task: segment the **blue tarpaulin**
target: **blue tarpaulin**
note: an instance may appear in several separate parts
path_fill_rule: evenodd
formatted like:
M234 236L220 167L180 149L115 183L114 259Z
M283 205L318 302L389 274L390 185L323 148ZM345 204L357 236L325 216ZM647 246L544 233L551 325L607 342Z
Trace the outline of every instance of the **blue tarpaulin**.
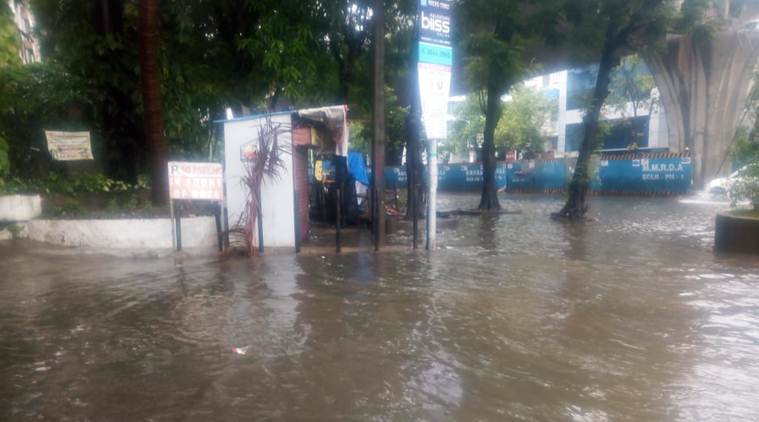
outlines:
M363 154L359 152L353 151L349 151L348 156L347 165L348 163L348 170L351 176L357 181L365 185L365 186L369 186L370 182L369 178L369 174L366 167Z

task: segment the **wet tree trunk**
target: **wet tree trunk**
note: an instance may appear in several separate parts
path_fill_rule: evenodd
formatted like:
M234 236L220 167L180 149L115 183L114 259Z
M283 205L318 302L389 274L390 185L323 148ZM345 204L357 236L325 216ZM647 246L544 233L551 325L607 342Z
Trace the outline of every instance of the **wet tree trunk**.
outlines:
M121 84L111 82L103 84L100 88L110 100L112 106L102 109L102 130L101 134L104 151L104 167L107 175L112 178L125 181L132 184L137 183L139 172L145 158L144 145L144 129L141 123L131 117L135 106L131 96L131 90ZM97 0L95 4L93 19L94 28L97 35L104 38L110 36L118 39L123 36L124 0ZM105 62L110 62L111 66L119 68L115 72L131 73L131 65L121 60L124 54L123 47L116 49L108 49L98 54L98 60Z
M415 216L422 219L426 210L422 205L421 200L423 196L421 186L422 178L420 149L422 124L421 119L421 101L419 89L418 59L418 29L411 39L409 47L412 52L409 76L407 83L407 91L411 93L409 100L410 111L405 120L406 138L406 163L407 185L407 198L406 219L412 220ZM417 247L417 230L414 234L414 248ZM414 15L419 12L415 8ZM418 228L414 226L414 231Z
M599 121L602 106L608 96L612 70L620 63L617 52L619 46L615 32L616 28L613 19L606 32L606 39L602 51L597 79L591 103L584 117L584 134L573 176L568 191L568 199L562 210L552 215L554 219L578 220L583 218L588 210L587 197L591 181L590 159L597 146L599 135Z
M158 35L158 6L159 0L139 0L139 23L140 69L146 132L152 180L152 201L156 204L165 204L168 199L167 163L168 155L168 147L165 137L160 78Z
M502 108L501 97L503 90L499 85L496 74L489 77L487 93L486 116L482 154L483 176L483 182L481 200L478 208L483 211L498 210L501 208L497 195L496 174L496 164L494 137L496 127L501 116Z
M425 179L425 167L422 161L422 152L424 149L421 136L422 126L419 113L408 116L406 124L408 134L408 138L406 156L407 188L410 193L413 189L414 205L417 218L425 218L426 214L426 197L428 189ZM409 203L406 211L406 218L411 219L413 215L411 212L411 204Z
M373 116L372 155L373 183L375 202L375 213L373 223L375 230L375 251L379 251L384 244L385 238L385 188L384 179L385 157L385 97L384 93L385 81L384 67L385 63L385 48L384 44L385 34L384 0L374 0L374 8L375 12L374 19L373 58Z

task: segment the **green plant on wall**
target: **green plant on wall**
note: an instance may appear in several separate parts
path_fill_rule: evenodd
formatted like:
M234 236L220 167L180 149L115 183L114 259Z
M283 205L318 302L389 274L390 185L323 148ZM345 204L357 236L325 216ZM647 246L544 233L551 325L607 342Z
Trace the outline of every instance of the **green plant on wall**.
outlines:
M736 176L730 186L729 191L729 195L732 202L732 206L736 206L739 201L747 201L751 203L755 210L759 211L759 163L753 163L739 170Z
M0 67L11 65L16 65L20 64L19 49L20 41L18 32L12 20L11 12L6 2L0 2Z
M4 137L0 136L0 177L4 176L8 171L10 166L8 152L9 147L7 142Z
M19 48L19 42L18 33L14 24L11 18L11 14L7 4L3 1L0 5L0 67L14 66L20 64L20 59L18 54ZM0 190L2 190L5 184L5 178L9 170L10 165L9 158L9 145L1 129L0 130Z
M5 184L5 178L8 172L9 166L8 145L4 138L0 135L0 191L4 190Z
M16 177L6 179L4 185L0 185L0 192L15 194L55 194L74 195L89 193L109 193L130 192L149 189L149 181L141 177L137 184L131 184L121 181L108 178L100 174L84 174L72 177L55 173L51 173L45 178L23 179Z

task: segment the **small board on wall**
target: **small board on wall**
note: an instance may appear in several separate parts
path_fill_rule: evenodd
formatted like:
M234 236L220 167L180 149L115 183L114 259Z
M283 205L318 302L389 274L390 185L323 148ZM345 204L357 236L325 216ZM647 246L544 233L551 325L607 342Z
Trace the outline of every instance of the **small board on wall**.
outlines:
M175 212L175 201L202 201L211 202L217 205L214 209L214 215L216 222L219 252L223 250L223 237L221 219L221 211L224 200L224 174L223 165L216 163L169 162L168 166L171 218L174 223L172 227L175 249L182 251L181 215Z

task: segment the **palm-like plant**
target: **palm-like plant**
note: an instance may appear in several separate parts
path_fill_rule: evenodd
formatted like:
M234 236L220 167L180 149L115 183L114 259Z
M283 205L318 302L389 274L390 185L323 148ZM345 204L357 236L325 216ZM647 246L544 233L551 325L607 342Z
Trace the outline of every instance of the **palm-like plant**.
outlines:
M284 156L291 153L287 145L282 144L280 136L290 131L289 125L274 122L268 114L264 119L263 123L258 129L257 138L245 145L245 150L241 152L241 158L245 165L245 175L241 182L248 190L246 205L236 227L236 231L242 234L247 248L251 256L256 252L253 246L254 234L258 232L258 251L263 252L263 229L261 201L261 187L265 182L278 180L285 169Z

